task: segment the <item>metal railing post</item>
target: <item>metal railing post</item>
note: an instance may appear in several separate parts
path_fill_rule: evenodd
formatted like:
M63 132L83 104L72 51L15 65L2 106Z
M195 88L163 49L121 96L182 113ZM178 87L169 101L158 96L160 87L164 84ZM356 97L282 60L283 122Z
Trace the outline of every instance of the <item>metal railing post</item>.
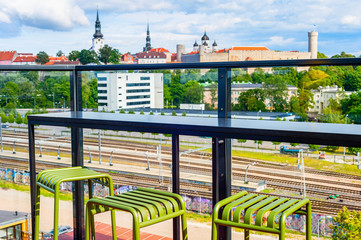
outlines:
M231 151L231 139L227 138L223 138L213 137L212 142L212 174L213 196L212 200L213 206L219 201L228 197L231 195L231 168L232 164ZM219 121L227 121L231 116L231 81L229 68L218 68L218 115ZM218 226L218 239L229 240L231 239L231 228L223 226Z
M73 229L74 227L73 238L76 239L84 239L85 235L84 214L84 181L75 181L73 184ZM82 111L82 89L81 72L74 70L70 72L70 101L71 109L75 114ZM76 128L72 127L71 130L72 162L72 166L83 166L83 128Z
M180 156L179 153L179 135L173 133L172 138L172 192L178 194L180 194L180 182L179 163ZM173 239L176 240L180 240L180 219L178 216L177 218L173 218Z

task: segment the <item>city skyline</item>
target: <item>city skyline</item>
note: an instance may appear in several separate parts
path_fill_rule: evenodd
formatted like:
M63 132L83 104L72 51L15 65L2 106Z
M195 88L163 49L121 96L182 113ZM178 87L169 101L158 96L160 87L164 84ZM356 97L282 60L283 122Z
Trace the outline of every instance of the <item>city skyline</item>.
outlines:
M200 0L196 1L163 1L125 0L121 1L109 0L103 1L65 0L61 1L49 0L45 2L37 0L20 0L8 1L0 0L3 7L0 10L0 31L4 34L0 36L0 50L15 50L19 52L31 52L35 54L40 51L44 51L51 55L55 55L57 51L61 50L67 54L72 50L90 49L94 27L97 5L99 9L99 15L106 44L118 49L123 53L128 52L134 53L141 52L145 44L147 23L149 20L152 47L163 47L174 53L177 44L185 44L187 51L191 51L195 39L199 43L205 29L212 43L215 39L220 49L235 46L265 46L270 49L284 51L308 51L307 32L314 30L319 31L319 38L318 51L330 56L344 51L359 56L361 52L361 48L358 43L361 39L361 18L358 13L361 2L351 0L340 2L332 0L304 1L280 0L276 1L268 0L261 3L247 0L233 1Z

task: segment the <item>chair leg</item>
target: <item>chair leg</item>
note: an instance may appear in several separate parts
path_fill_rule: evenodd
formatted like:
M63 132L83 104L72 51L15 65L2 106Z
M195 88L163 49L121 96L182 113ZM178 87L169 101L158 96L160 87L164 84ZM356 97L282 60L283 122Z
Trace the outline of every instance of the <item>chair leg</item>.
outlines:
M249 240L250 238L249 230L247 229L245 229L244 232L244 238L245 240Z
M113 240L117 240L116 226L115 211L116 210L111 210L111 218L112 230ZM112 178L110 177L108 178L109 186L109 195L112 196L114 195L114 191Z
M90 228L89 230L90 226L90 213L89 213L90 211L89 206L91 204L87 204L86 206L86 210L85 225L85 240L90 240Z
M59 188L58 186L55 190L54 197L54 235L53 239L55 240L58 240L58 231L59 215Z
M285 223L281 224L281 221L279 227L280 229L279 240L285 240Z
M182 225L182 232L183 240L188 240L187 224L186 219L185 212L184 215L183 213L181 217Z
M36 186L36 196L35 213L35 239L33 240L39 240L39 226L40 210L40 187L38 186Z
M133 240L140 240L140 231L139 222L137 221L136 220L133 215Z
M215 222L213 220L212 222L212 240L217 240L217 226Z

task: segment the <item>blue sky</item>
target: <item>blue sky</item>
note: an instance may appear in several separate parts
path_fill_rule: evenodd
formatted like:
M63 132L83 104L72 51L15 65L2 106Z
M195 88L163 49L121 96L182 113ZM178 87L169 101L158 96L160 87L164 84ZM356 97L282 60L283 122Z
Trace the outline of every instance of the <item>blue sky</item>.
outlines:
M139 53L145 44L146 24L149 20L153 47L163 47L175 53L176 44L184 44L190 52L195 39L199 43L205 29L212 43L215 39L220 49L235 46L265 46L270 49L286 51L290 50L307 51L308 47L307 38L307 32L316 29L319 33L319 39L318 50L330 56L344 51L359 56L361 52L361 1L357 0L255 0L240 0L236 1L218 0L186 0L180 1L166 0L26 0L0 0L0 50L16 50L20 52L34 52L45 51L51 55L55 55L57 51L61 50L67 54L72 50L90 49L97 7L98 5L105 43L123 52Z

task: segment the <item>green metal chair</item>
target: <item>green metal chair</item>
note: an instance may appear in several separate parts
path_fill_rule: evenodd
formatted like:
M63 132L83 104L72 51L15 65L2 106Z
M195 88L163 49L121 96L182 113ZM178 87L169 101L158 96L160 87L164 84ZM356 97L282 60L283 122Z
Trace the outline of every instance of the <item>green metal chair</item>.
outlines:
M92 198L87 202L86 219L86 228L85 239L90 240L90 230L92 234L92 239L95 239L94 220L94 215L100 213L111 210L119 210L131 213L133 220L133 240L140 240L140 228L155 224L169 219L181 216L182 222L182 232L183 240L188 240L186 219L185 216L186 212L185 203L182 197L177 194L151 189L143 188L137 188L136 190L113 196L109 196L105 198ZM117 236L113 233L113 239L116 240Z
M88 180L89 192L89 198L93 197L92 187L94 182L96 182L109 187L109 195L112 196L114 195L113 184L111 177L105 173L99 173L84 167L78 166L80 167L70 167L64 168L50 169L44 170L39 173L37 177L36 197L35 216L35 239L38 240L39 238L39 225L40 203L40 188L43 188L50 192L54 193L54 240L58 240L58 231L59 209L59 198L60 184L63 182L84 180ZM112 230L115 234L116 231L115 220L115 214L113 210L111 214L113 226Z
M245 191L242 191L217 203L214 207L212 218L212 240L217 240L217 225L233 227L245 229L245 238L243 239L249 240L249 230L251 230L278 234L280 240L285 240L285 236L286 218L290 215L294 213L306 215L306 239L311 240L311 204L309 199L300 200L296 199L280 198L272 196L259 195L255 194L249 194ZM275 224L276 217L281 213L278 226ZM265 226L263 223L266 213L269 213ZM244 221L240 222L242 211L244 211ZM252 221L252 217L256 212L254 225ZM306 205L306 210L300 209ZM235 209L232 215L231 209ZM220 210L223 206L223 211Z

